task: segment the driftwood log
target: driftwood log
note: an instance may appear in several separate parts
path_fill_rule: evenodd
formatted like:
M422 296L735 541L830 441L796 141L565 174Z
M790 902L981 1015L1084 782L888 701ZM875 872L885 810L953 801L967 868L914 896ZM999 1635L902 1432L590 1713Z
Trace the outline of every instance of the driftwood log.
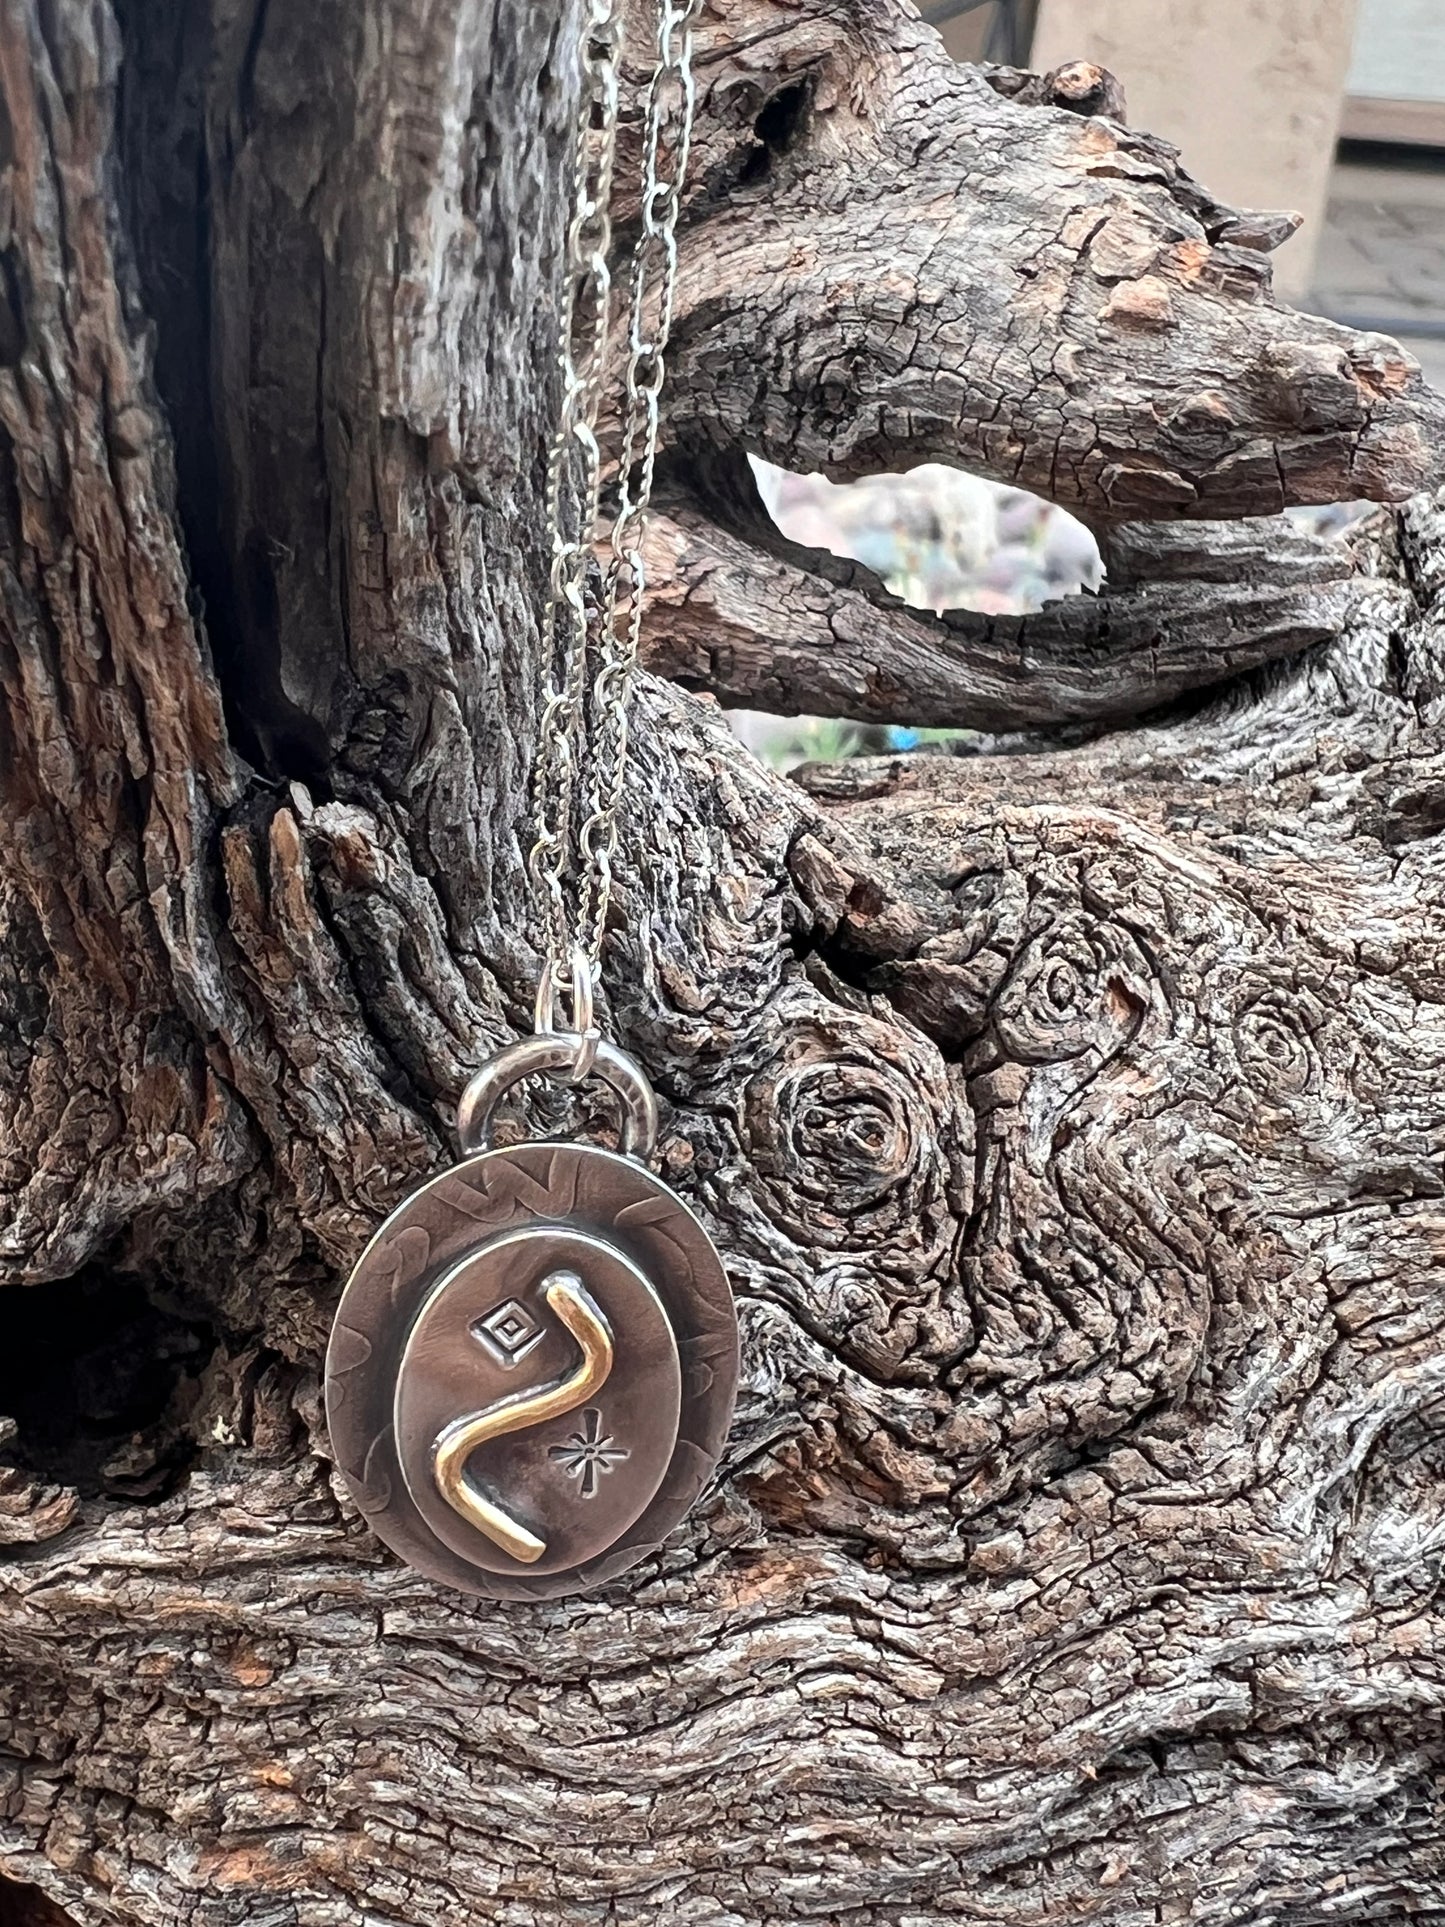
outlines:
M523 1028L537 950L522 861L544 563L540 526L575 6L495 0L0 0L0 1853L0 1920L25 1927L370 1927L603 1922L1317 1927L1445 1919L1440 1563L1445 1546L1445 507L1445 410L1398 347L1277 306L1267 257L1291 221L1218 206L1091 70L1044 77L956 68L902 0L711 0L699 26L700 129L688 200L652 622L630 825L606 986L613 1021L665 1098L665 1170L715 1228L742 1308L745 1388L717 1488L654 1560L598 1598L529 1610L469 1603L400 1570L341 1504L318 1411L318 1366L340 1279L382 1213L449 1154L452 1105L482 1055ZM862 570L785 546L762 518L742 454L843 477L940 458L1040 491L1089 519L1109 558L1108 590L1016 620L907 611ZM732 740L717 702L976 728L977 754L861 761L776 779ZM1290 526L1289 503L1392 501L1341 547Z

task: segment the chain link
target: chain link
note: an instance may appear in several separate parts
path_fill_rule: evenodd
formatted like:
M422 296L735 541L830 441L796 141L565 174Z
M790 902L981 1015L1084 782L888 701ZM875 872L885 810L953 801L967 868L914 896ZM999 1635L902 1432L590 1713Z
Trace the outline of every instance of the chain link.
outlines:
M550 452L545 503L551 550L542 628L547 673L532 780L531 807L536 836L528 861L544 916L546 972L554 988L562 988L561 964L570 950L572 918L565 885L575 839L573 823L577 781L584 745L588 628L584 589L587 555L600 504L601 465L595 429L610 316L610 199L619 108L620 0L589 0L580 49L581 97L571 175L571 207L566 237L566 271L560 326L561 411ZM577 492L577 513L569 529L566 496L570 484Z
M590 0L583 51L583 100L573 172L574 201L567 242L567 288L562 319L563 408L549 464L547 509L553 556L543 633L551 657L531 793L537 836L529 861L545 918L544 984L567 998L574 1013L590 999L606 931L627 769L629 696L639 650L646 580L642 546L656 463L662 389L677 277L676 232L687 166L695 102L691 27L701 0L658 0L653 70L646 97L639 232L631 264L622 435L598 630L593 647L584 592L588 559L603 529L601 458L596 432L610 316L610 195L619 114L621 21L625 0ZM567 496L575 469L576 524L567 529Z

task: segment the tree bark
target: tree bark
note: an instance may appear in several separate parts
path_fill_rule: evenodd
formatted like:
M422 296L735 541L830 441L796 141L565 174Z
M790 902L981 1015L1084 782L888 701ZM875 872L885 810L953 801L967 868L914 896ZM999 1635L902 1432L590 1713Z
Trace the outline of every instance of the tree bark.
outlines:
M342 1503L318 1409L318 1368L340 1281L385 1210L450 1156L453 1105L479 1059L522 1028L538 958L523 865L545 558L541 522L576 7L503 0L0 0L0 1263L0 1921L123 1927L530 1923L1423 1923L1445 1915L1440 1645L1445 1317L1445 843L1445 408L1398 347L1277 306L1266 259L1289 221L1219 207L1164 144L1126 128L1108 76L960 70L900 0L713 0L699 24L699 132L685 215L657 571L606 1002L664 1098L663 1168L716 1232L740 1303L744 1390L717 1484L657 1557L596 1597L522 1609L467 1601L407 1574ZM941 458L1037 489L1091 519L1111 563L1108 590L1013 622L907 611L863 571L783 544L762 519L741 453L842 476ZM987 731L975 755L860 760L781 781L734 742L714 699ZM1293 502L1394 502L1336 547L1273 519ZM518 1128L561 1122L541 1097Z

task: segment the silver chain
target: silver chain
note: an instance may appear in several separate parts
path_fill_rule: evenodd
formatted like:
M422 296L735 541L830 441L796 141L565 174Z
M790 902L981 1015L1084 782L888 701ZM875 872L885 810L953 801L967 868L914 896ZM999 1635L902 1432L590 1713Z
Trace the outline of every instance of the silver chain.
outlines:
M550 657L531 797L536 836L528 861L544 915L544 963L537 1003L537 1028L550 1029L559 992L571 1005L569 1028L590 1032L592 993L606 931L627 769L629 695L638 657L646 582L642 546L655 469L665 357L673 310L677 267L676 236L693 121L692 23L701 0L657 0L654 64L646 99L639 234L631 262L628 346L620 455L597 635L590 635L585 589L588 558L607 528L597 430L611 309L610 204L620 100L620 58L625 0L589 0L582 46L582 104L574 156L561 341L562 409L549 464L546 502L552 560L542 636ZM568 498L576 504L575 526L568 526Z

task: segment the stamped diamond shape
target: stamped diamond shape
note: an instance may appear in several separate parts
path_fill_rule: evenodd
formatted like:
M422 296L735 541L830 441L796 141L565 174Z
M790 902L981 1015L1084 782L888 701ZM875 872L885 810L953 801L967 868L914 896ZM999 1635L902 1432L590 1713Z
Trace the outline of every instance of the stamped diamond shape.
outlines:
M521 1302L514 1298L501 1303L471 1325L472 1333L497 1362L507 1369L515 1367L545 1336L545 1330Z

